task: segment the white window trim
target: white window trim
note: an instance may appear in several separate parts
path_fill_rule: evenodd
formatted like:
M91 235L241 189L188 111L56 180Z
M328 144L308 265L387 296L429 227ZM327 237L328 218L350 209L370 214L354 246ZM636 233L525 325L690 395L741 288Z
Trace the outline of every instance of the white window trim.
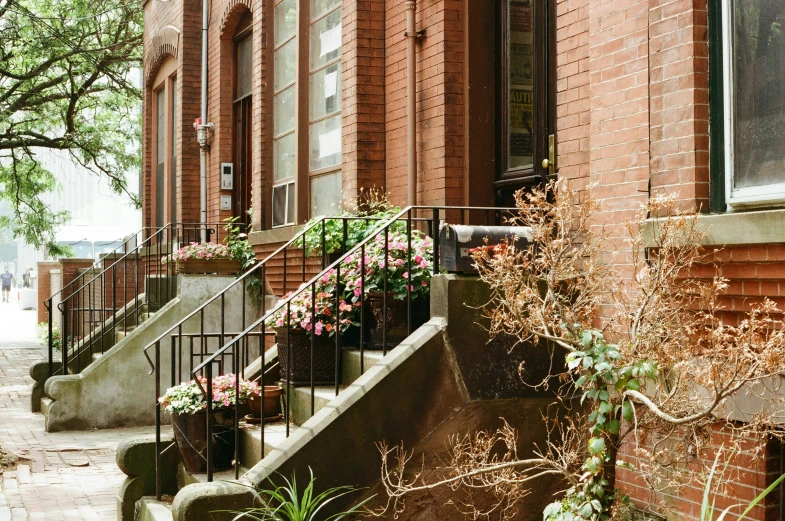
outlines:
M733 34L731 0L722 0L723 64L724 127L725 149L725 184L726 200L729 211L743 207L754 206L758 207L785 203L785 182L752 187L734 188L734 144L733 111L732 54L733 50L732 39Z

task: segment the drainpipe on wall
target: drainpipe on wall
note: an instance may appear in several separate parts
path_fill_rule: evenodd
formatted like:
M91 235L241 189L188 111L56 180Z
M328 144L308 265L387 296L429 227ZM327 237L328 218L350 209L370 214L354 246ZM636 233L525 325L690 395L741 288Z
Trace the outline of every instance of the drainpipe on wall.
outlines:
M203 127L199 141L200 147L200 208L201 210L200 221L202 225L202 241L207 242L207 232L206 228L207 218L207 150L208 144L207 133L209 127L207 123L207 88L208 44L208 0L202 0L202 46L201 69L201 117L200 126Z
M406 29L405 36L407 40L407 141L408 163L407 167L408 173L408 192L407 205L412 206L416 205L417 183L416 117L416 39L421 35L417 33L415 26L416 0L406 0Z

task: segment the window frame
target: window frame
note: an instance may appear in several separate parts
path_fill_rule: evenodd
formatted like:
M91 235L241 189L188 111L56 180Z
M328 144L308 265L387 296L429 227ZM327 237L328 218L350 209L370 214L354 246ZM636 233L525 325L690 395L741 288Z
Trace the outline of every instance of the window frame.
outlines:
M712 118L712 123L722 120L722 129L716 129L716 132L722 132L723 142L721 158L722 166L720 170L722 179L712 176L712 181L719 182L724 189L724 203L728 211L740 209L781 205L785 202L785 171L783 171L783 182L750 187L734 188L734 160L735 148L734 144L733 69L733 31L732 0L715 0L714 6L720 14L721 24L713 26L720 36L722 53L721 70L715 73L717 78L721 78L721 93L717 92L716 85L711 94L717 96L721 95L722 105L722 118ZM714 191L714 200L711 208L719 210L722 205ZM717 65L718 61L716 57L710 65ZM716 138L712 140L712 145L716 144ZM719 166L715 160L712 166Z
M234 216L239 217L241 223L250 224L251 217L247 212L252 208L253 146L253 62L254 44L253 19L251 11L246 11L242 16L235 33L232 37L232 63L233 67L232 82L232 149L233 175L232 203ZM240 95L240 47L246 43L250 46L248 50L251 69L249 73L251 83L249 91Z
M270 229L294 225L311 217L311 179L342 172L343 150L343 136L341 75L343 55L343 41L337 57L323 64L311 68L311 37L312 27L337 11L342 12L343 6L341 1L313 19L311 17L311 0L294 0L297 14L294 34L276 43L275 8L286 0L277 0L269 3L267 17L270 21L267 76L270 87L267 100L270 107L270 121L272 130L266 143L269 148L269 190L265 196L270 202ZM338 116L341 120L341 157L336 165L310 170L310 144L311 126ZM332 66L339 63L338 90L339 110L311 119L310 81L312 76ZM275 135L275 96L294 87L295 104L294 129ZM276 89L275 84L275 53L296 39L295 50L296 62L294 80ZM277 155L275 151L276 141L294 134L294 175L275 181ZM276 189L287 185L283 222L275 221L275 201ZM342 17L339 25L342 39L344 30ZM288 194L293 191L293 198ZM294 209L290 208L293 200Z
M162 65L150 87L152 111L152 130L151 134L154 138L151 153L151 176L150 219L155 227L162 227L170 223L176 222L177 176L176 170L178 165L176 148L178 141L176 133L178 109L176 105L179 100L174 91L178 86L176 61L171 58ZM162 95L164 100L163 105L164 116L163 121L163 162L160 161L158 146L159 118L159 100ZM158 200L157 171L159 163L163 163L164 167L163 190L161 218L159 223L158 215L159 207Z

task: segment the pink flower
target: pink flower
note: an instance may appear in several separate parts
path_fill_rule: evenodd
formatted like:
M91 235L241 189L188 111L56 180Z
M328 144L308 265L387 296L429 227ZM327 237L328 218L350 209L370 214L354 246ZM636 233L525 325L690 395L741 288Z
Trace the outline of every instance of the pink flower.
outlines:
M406 279L410 278L409 277L409 272L406 272L402 274L402 277Z
M427 287L427 282L424 280L422 280L421 283L423 287Z
M354 295L356 296L360 296L362 292L360 288L355 288L354 291Z
M422 256L418 254L414 258L415 263L420 264L424 261L423 260Z
M314 326L314 333L317 335L321 335L322 331L324 326L323 326L322 322L317 322Z

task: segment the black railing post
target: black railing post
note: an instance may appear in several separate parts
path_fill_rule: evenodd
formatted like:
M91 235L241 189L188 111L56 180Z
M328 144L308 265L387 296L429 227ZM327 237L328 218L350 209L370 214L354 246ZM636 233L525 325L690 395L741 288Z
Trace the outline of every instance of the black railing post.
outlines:
M439 210L434 208L433 213L432 222L433 232L432 236L433 242L433 274L439 274L439 242L440 238L439 217Z
M381 319L382 323L382 333L383 355L386 356L387 352L387 322L388 304L387 300L388 284L389 249L389 235L388 237L389 226L384 227L384 252L383 289L382 306L383 310Z
M412 331L412 290L413 286L412 281L412 256L411 252L412 244L412 209L410 209L407 214L407 262L408 280L406 281L407 287L407 336L411 335Z
M261 448L261 459L264 459L265 453L265 439L264 426L265 410L264 406L265 376L266 369L265 364L266 340L265 331L266 327L263 321L261 325L262 331L260 338L261 366L260 384L261 392L260 390L261 408L261 419L260 426L261 430L260 434Z
M340 375L340 342L341 338L340 331L340 293L338 290L340 283L340 261L336 266L335 299L334 319L335 321L334 331L335 339L335 395L339 395Z
M156 493L156 497L160 502L162 493L161 486L161 404L159 400L161 395L160 390L160 342L155 342L155 398L156 408L155 415L156 427L155 450L155 461L156 477L155 481Z
M62 324L61 331L61 342L62 368L62 374L67 376L68 372L68 354L67 356L68 348L68 330L67 309L68 307L66 303L61 310L62 314L61 323Z
M207 482L213 482L213 459L214 455L213 444L213 396L212 389L213 385L212 374L212 363L208 363L205 367L206 373L206 401L207 405L206 410L206 436Z
M239 362L240 354L238 351L238 343L236 340L232 347L234 355L233 358L233 370L235 377L235 394L234 417L234 438L235 443L234 452L234 461L235 479L239 479L239 457L240 437L239 420L240 398L240 379ZM262 371L264 371L263 364L262 362Z
M53 325L52 302L51 298L45 301L44 305L47 311L48 321L48 376L51 377L53 373ZM61 340L61 346L62 344L62 338Z
M290 300L287 300L286 304L287 308L286 317L287 343L286 347L287 355L287 362L286 395L286 412L285 416L286 430L286 437L288 438L290 432L291 396L290 392L292 372L291 341L291 307ZM312 324L312 331L315 331L315 324Z
M364 358L365 336L365 302L364 298L365 294L365 274L366 270L365 263L365 242L361 246L360 275L361 279L360 296L360 362L361 374L364 374Z
M310 405L311 416L315 415L315 393L314 370L315 331L316 298L315 282L312 282L311 287L311 299L312 303L311 310L311 330L310 341L311 345L310 354Z

